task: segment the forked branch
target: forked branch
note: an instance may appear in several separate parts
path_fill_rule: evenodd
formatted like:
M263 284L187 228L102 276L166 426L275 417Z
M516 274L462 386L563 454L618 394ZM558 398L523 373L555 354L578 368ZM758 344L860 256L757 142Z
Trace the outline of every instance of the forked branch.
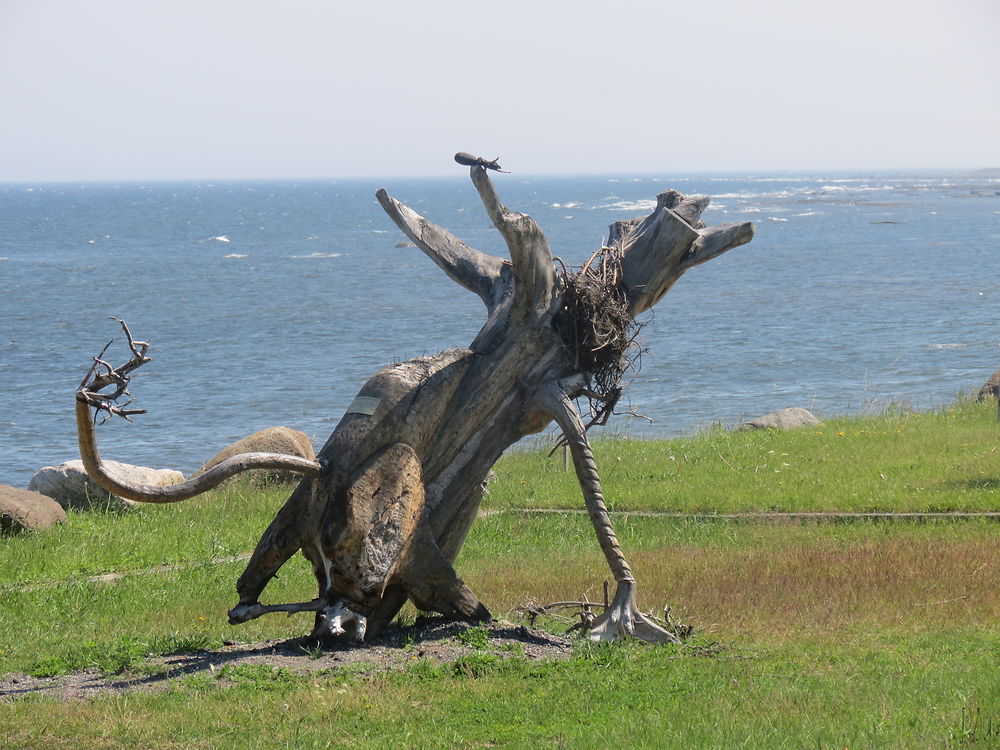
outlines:
M146 342L135 341L128 326L123 319L111 318L118 322L122 328L132 355L127 362L116 368L102 359L114 340L109 341L98 355L93 358L93 363L78 388L77 397L95 408L95 414L103 411L110 415L119 416L129 420L132 415L146 413L144 409L126 409L133 401L128 386L132 372L150 360L146 354L150 345ZM119 405L118 400L126 395L130 399L124 404ZM110 393L99 392L112 385L116 388Z
M510 252L515 281L511 315L514 320L525 320L543 315L551 304L556 287L556 279L552 256L546 238L537 223L528 215L510 210L502 203L483 166L472 166L470 170L471 178L480 195L481 199L489 217L504 238Z

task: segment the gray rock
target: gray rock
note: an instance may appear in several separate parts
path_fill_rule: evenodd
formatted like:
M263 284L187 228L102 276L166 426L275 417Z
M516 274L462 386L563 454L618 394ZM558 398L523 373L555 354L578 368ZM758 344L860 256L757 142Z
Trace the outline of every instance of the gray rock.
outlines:
M813 414L804 408L793 407L769 413L748 422L740 426L740 430L763 429L774 429L785 430L803 427L812 427L823 425Z
M88 509L93 506L104 507L123 507L135 505L135 502L112 495L92 481L84 469L81 460L72 460L56 466L45 467L38 471L27 486L29 490L48 496L65 508ZM153 469L106 460L103 463L109 473L124 481L158 486L175 484L185 480L181 472L168 469Z
M0 484L0 533L6 533L22 531L33 531L50 527L55 524L65 523L67 518L65 511L58 503L45 495L12 487L4 484Z
M1000 369L987 380L977 393L977 401L984 401L989 398L996 398L998 395L998 387L1000 387Z
M228 458L241 453L252 452L264 452L295 456L311 460L316 459L311 439L304 433L285 426L277 426L264 429L232 444L218 453L196 472L194 476L200 475ZM267 470L249 472L249 476L258 482L297 480L301 479L301 475L280 473Z

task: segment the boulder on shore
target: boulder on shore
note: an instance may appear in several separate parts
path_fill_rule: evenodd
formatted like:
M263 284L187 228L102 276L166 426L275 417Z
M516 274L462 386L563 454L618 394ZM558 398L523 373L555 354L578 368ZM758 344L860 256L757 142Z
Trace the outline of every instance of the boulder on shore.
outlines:
M28 489L54 499L64 508L84 510L94 507L126 507L136 505L134 501L112 495L98 485L87 475L81 460L71 460L56 466L45 467L38 471L28 485ZM185 480L181 472L168 469L154 469L105 460L103 464L109 473L123 481L158 486L175 484Z
M813 414L804 408L792 407L769 413L741 425L738 429L742 430L763 429L770 429L787 430L796 428L821 426L822 424Z
M23 490L4 484L0 484L0 534L24 531L35 531L66 522L67 518L65 511L59 504L49 497L35 492Z
M998 388L1000 388L1000 369L987 380L977 393L977 401L984 401L991 397L995 398L998 397Z
M261 430L230 445L214 456L197 471L194 476L202 474L223 461L240 453L255 452L274 453L299 457L311 460L315 460L315 452L310 438L304 433L285 426L276 426ZM249 476L258 482L284 481L299 480L301 475L278 472L270 470L256 470L239 476Z

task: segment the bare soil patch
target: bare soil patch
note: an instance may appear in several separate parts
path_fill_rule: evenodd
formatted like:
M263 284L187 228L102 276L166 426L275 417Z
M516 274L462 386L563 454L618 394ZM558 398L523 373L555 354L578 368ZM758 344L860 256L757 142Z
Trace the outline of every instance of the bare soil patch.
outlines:
M149 691L167 688L183 677L203 673L213 674L225 666L264 665L304 674L349 667L372 673L399 669L415 659L430 659L444 664L474 653L492 653L504 656L517 655L531 660L568 658L573 648L571 638L501 621L483 624L487 639L484 647L463 644L459 637L470 625L436 617L418 619L415 625L389 627L373 643L357 644L334 641L318 644L305 637L248 644L232 643L219 649L203 650L194 653L151 657L146 662L156 670L155 674L104 675L99 670L85 670L48 678L17 674L0 675L0 702L38 695L63 700L76 700L129 691Z

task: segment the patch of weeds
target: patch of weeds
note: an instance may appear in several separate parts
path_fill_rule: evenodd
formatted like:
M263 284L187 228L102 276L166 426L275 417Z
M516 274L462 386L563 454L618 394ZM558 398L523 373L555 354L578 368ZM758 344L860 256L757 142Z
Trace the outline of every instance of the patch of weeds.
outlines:
M523 644L519 643L505 643L497 646L498 651L522 656L526 653Z
M401 628L412 627L416 622L417 616L415 612L405 610L396 616L395 623Z
M27 671L32 676L40 678L44 678L53 677L66 674L73 671L74 667L63 657L59 656L48 656L35 661Z
M103 674L117 674L127 671L147 673L151 667L146 660L150 656L195 653L213 645L213 640L206 636L180 636L176 634L155 638L151 643L123 635L118 641L106 642L91 641L74 645L61 655L43 657L33 663L28 670L29 674L38 677L53 677L84 669L96 668Z
M217 679L228 681L238 688L254 692L263 692L284 691L292 688L307 681L308 676L295 674L285 667L275 667L268 665L227 665L216 672Z
M179 683L185 687L194 690L207 690L216 686L215 679L215 675L209 672L200 672L183 677Z
M441 665L429 659L414 657L406 663L404 671L405 677L409 679L414 679L418 681L433 680L439 679L445 672Z
M504 659L494 654L486 653L475 653L456 660L451 666L452 674L457 677L478 678L497 673Z
M648 648L648 644L638 644L625 641L603 642L596 642L585 640L574 644L573 660L586 662L599 667L609 667L614 668L621 667L633 660L637 648Z
M484 626L477 626L475 627L469 627L457 634L458 641L466 646L479 650L483 650L487 648L489 641L489 632Z
M311 644L299 646L300 650L311 660L318 660L323 656L324 651L321 643L317 642Z
M62 655L44 657L33 664L28 670L29 674L39 677L52 677L87 668L96 668L104 674L112 674L121 673L133 665L143 661L149 653L148 647L143 643L129 637L123 637L118 642L106 643L88 642L74 646Z
M953 747L965 745L981 745L985 747L993 746L993 742L1000 746L1000 717L995 718L989 715L983 715L981 708L971 697L966 705L962 705L959 727L950 732L946 747Z

